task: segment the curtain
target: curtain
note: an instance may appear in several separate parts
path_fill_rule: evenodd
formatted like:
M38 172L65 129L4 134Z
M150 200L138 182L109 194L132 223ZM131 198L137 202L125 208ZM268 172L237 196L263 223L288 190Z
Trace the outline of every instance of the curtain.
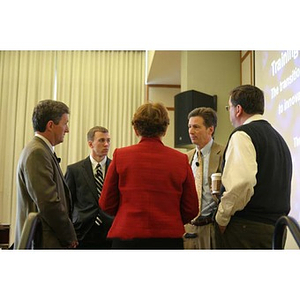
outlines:
M19 157L23 147L33 138L32 117L33 109L37 102L44 99L51 99L63 101L70 107L70 131L62 144L56 146L55 150L62 159L61 165L64 172L68 164L84 159L89 153L86 137L87 131L96 124L108 128L112 140L109 154L110 158L115 148L137 143L131 124L131 120L135 111L144 101L145 51L0 51L0 130L2 141L0 148L0 162L2 171L0 175L0 222L11 224L10 240L12 244L14 239L16 204L16 170Z
M138 142L132 129L131 122L132 117L137 107L144 103L144 95L145 51L57 51L57 99L66 103L70 108L70 118L69 122L70 132L65 138L64 143L57 146L56 151L62 158L62 167L64 171L67 164L73 163L86 157L90 152L87 143L86 136L89 129L97 125L104 126L109 130L111 137L111 143L109 155L111 157L114 149L117 147L122 147Z
M15 183L16 175L16 169L20 153L25 144L33 137L33 131L31 123L31 116L34 107L39 100L53 97L54 69L54 61L55 56L53 52L35 51L0 51L0 130L1 135L0 156L1 173L0 174L0 222L11 224L11 236L14 236L14 228L16 204L16 187Z

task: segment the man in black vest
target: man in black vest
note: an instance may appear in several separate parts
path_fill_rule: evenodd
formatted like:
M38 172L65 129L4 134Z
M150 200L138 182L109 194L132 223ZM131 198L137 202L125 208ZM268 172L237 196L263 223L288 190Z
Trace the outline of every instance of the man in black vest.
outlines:
M215 218L219 228L218 247L228 249L271 249L274 226L278 217L289 214L290 208L290 200L292 169L291 155L287 145L282 137L262 116L264 112L264 93L256 87L251 85L243 85L231 90L228 109L230 116L230 120L235 128L229 138L224 155L224 166L222 174L222 183L224 190Z

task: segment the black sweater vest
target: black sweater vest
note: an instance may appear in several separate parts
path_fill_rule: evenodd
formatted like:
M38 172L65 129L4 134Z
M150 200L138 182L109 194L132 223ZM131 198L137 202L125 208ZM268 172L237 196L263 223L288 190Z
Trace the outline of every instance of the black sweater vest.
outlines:
M254 194L244 209L235 213L235 216L259 222L274 224L279 217L288 214L290 210L290 195L291 189L292 163L290 151L286 143L280 134L265 120L258 120L241 126L235 129L231 135L237 131L243 131L249 135L256 150L256 159L258 167L258 171L256 175L257 183L254 189Z

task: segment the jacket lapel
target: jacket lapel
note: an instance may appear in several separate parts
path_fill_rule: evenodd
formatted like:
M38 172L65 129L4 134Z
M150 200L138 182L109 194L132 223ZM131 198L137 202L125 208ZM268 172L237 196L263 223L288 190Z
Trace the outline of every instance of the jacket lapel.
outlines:
M37 137L35 137L35 140L43 145L48 152L51 156L53 160L56 167L56 169L60 176L62 180L63 186L65 193L66 204L68 208L69 214L70 216L70 212L72 205L72 200L71 196L70 191L67 184L64 176L61 169L56 157L55 158L55 154L51 151L49 147L41 138Z
M188 160L190 164L191 166L192 164L193 159L196 149L192 149L194 150L190 150L190 151L186 153L188 157Z
M109 166L111 162L111 161L112 160L107 157L105 168L105 174L104 179L106 177L107 171Z
M221 153L221 149L214 143L212 145L210 157L209 166L209 176L213 173L217 172L217 171L219 168L220 157Z
M213 142L211 150L210 158L209 163L209 167L208 174L209 178L208 178L210 186L211 184L211 179L210 177L212 173L216 173L219 169L219 165L221 152L221 148L214 142ZM187 154L190 165L192 164L193 159L196 149L190 150L192 151L187 152Z
M209 184L211 187L211 174L215 173L219 171L220 171L219 168L220 161L221 149L215 142L213 142L211 150L209 165L208 176Z
M91 162L89 157L87 157L84 161L82 167L83 176L86 182L86 183L90 188L94 197L98 204L98 197L97 190L96 186L93 172Z

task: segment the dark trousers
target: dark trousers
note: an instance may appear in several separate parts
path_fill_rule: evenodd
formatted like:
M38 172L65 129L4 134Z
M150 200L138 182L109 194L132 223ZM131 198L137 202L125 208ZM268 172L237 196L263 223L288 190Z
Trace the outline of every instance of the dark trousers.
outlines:
M111 249L111 241L106 238L107 232L104 228L100 227L104 225L99 226L96 224L94 224L89 231L81 241L79 241L79 246L75 249Z
M259 222L251 221L246 219L235 217L233 216L230 221L226 228L225 232L222 235L220 232L216 222L216 245L217 249L272 249L272 241L274 230L274 225Z
M142 238L137 238L135 239L126 240L118 239L112 239L112 248L115 249L162 249L166 250L171 249L183 249L183 239L181 238L148 238L150 239Z

